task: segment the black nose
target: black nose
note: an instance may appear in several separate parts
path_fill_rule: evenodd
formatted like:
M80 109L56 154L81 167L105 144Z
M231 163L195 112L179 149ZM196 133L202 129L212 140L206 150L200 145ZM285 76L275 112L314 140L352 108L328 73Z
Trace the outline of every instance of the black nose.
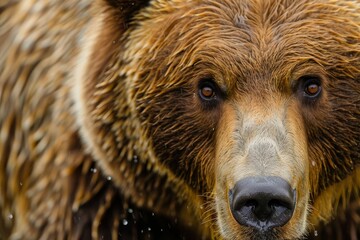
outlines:
M229 191L230 208L234 217L240 225L252 227L258 230L263 231L286 224L291 218L295 207L296 197L296 191L292 189L289 183L280 177L274 177L249 177L238 181L233 189Z

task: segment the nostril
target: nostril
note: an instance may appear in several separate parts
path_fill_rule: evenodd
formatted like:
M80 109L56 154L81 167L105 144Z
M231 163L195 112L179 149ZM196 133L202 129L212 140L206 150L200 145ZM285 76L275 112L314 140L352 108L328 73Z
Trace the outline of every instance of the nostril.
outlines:
M288 203L285 202L277 199L271 199L268 204L270 206L275 207L279 206L277 207L288 207Z
M271 199L268 204L268 206L274 210L275 212L278 209L292 209L292 203L276 199Z
M292 190L291 186L283 179L278 177L250 177L239 181L229 193L230 206L233 216L241 225L253 227L257 229L264 230L283 225L289 221L292 216L295 206L296 198L295 190Z
M258 206L258 202L255 200L251 199L247 201L243 204L247 207L251 207L250 208L254 209Z

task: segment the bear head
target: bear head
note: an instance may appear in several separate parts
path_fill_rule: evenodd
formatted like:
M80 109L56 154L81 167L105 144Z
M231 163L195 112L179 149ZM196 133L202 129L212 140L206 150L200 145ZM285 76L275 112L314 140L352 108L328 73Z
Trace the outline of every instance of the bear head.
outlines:
M330 216L339 202L345 202L360 185L360 104L360 5L354 1L330 2L279 0L274 1L240 0L217 1L213 0L186 1L182 0L165 0L135 1L110 0L96 2L93 20L87 32L75 77L73 96L76 104L75 110L83 141L106 174L110 176L123 195L139 206L185 221L192 221L203 235L228 239L292 239L302 237L309 227Z

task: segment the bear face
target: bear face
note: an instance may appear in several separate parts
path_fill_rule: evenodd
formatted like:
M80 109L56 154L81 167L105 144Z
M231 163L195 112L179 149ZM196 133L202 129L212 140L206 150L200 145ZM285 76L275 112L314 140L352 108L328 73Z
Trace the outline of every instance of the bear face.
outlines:
M119 108L108 103L127 103L126 108L135 123L134 131L142 133L135 138L146 136L146 149L151 145L153 161L167 171L166 179L176 179L170 185L180 189L186 187L188 195L181 193L182 198L195 202L195 210L205 205L206 213L200 212L197 217L211 219L212 234L227 239L269 238L280 239L298 238L304 234L310 223L316 223L320 217L327 218L333 207L321 207L324 201L338 203L340 195L321 194L333 186L342 193L358 187L357 183L350 187L343 186L343 178L356 179L359 153L351 150L359 147L359 108L351 105L360 101L359 75L360 71L359 20L355 5L348 1L341 4L297 1L204 1L191 2L179 1L153 1L139 12L121 38L122 45L111 59L105 79L97 85L100 96L114 88L121 89L120 96L98 100L94 106L107 106L95 109L102 116L107 116L111 128L113 119ZM260 200L254 192L247 193L251 198L242 203L241 189L254 188L261 185ZM266 214L257 214L258 202L269 196L269 209L263 208ZM264 189L275 192L279 187L286 193L273 194ZM106 113L104 109L112 109L114 113ZM98 143L90 143L95 148Z
M360 188L359 154L360 136L360 32L359 1L318 1L202 0L195 1L173 0L98 0L91 3L70 1L51 6L43 2L32 9L31 4L6 4L5 27L1 37L7 41L1 47L5 61L0 64L1 106L7 110L0 113L1 144L0 175L1 189L0 210L11 213L0 227L1 233L17 238L31 233L32 239L69 236L97 239L101 236L118 237L124 229L123 237L139 230L125 229L130 221L121 218L130 212L150 212L141 222L152 221L152 214L177 220L206 239L294 239L303 237L311 227L329 219L340 203L346 205ZM42 24L48 8L59 8L53 20L55 26ZM12 12L23 8L32 10L17 15L19 19L11 18ZM65 11L71 24L64 25L59 19ZM33 29L41 29L34 37L27 37ZM14 25L22 30L20 36L12 30ZM27 18L34 20L26 24L21 22ZM57 211L50 210L58 203ZM120 228L120 220L127 221Z

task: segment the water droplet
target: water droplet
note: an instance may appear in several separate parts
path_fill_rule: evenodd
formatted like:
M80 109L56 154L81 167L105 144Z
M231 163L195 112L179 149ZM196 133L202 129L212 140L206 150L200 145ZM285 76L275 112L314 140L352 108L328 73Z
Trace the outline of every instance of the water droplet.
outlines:
M127 219L123 219L122 222L122 223L124 226L128 225L128 223Z
M155 216L155 213L153 212L150 214L153 216Z
M94 173L98 172L97 171L97 169L95 168L91 168L90 171Z
M132 214L133 213L133 209L129 208L128 211L128 213Z
M13 214L9 214L8 217L11 221L14 217Z
M18 183L20 184L18 185L23 186L23 183L21 182Z
M314 232L314 236L318 236L318 233L316 229Z
M112 179L111 175L110 177L109 175L107 178L108 181L111 181Z
M141 230L140 232L143 233L145 231Z
M161 228L160 231L163 232L163 228Z
M148 227L148 231L151 231L151 229L152 228Z
M138 158L137 155L134 155L133 159L134 163L137 163L138 162Z
M315 166L316 164L316 162L314 161L312 161L312 166Z

